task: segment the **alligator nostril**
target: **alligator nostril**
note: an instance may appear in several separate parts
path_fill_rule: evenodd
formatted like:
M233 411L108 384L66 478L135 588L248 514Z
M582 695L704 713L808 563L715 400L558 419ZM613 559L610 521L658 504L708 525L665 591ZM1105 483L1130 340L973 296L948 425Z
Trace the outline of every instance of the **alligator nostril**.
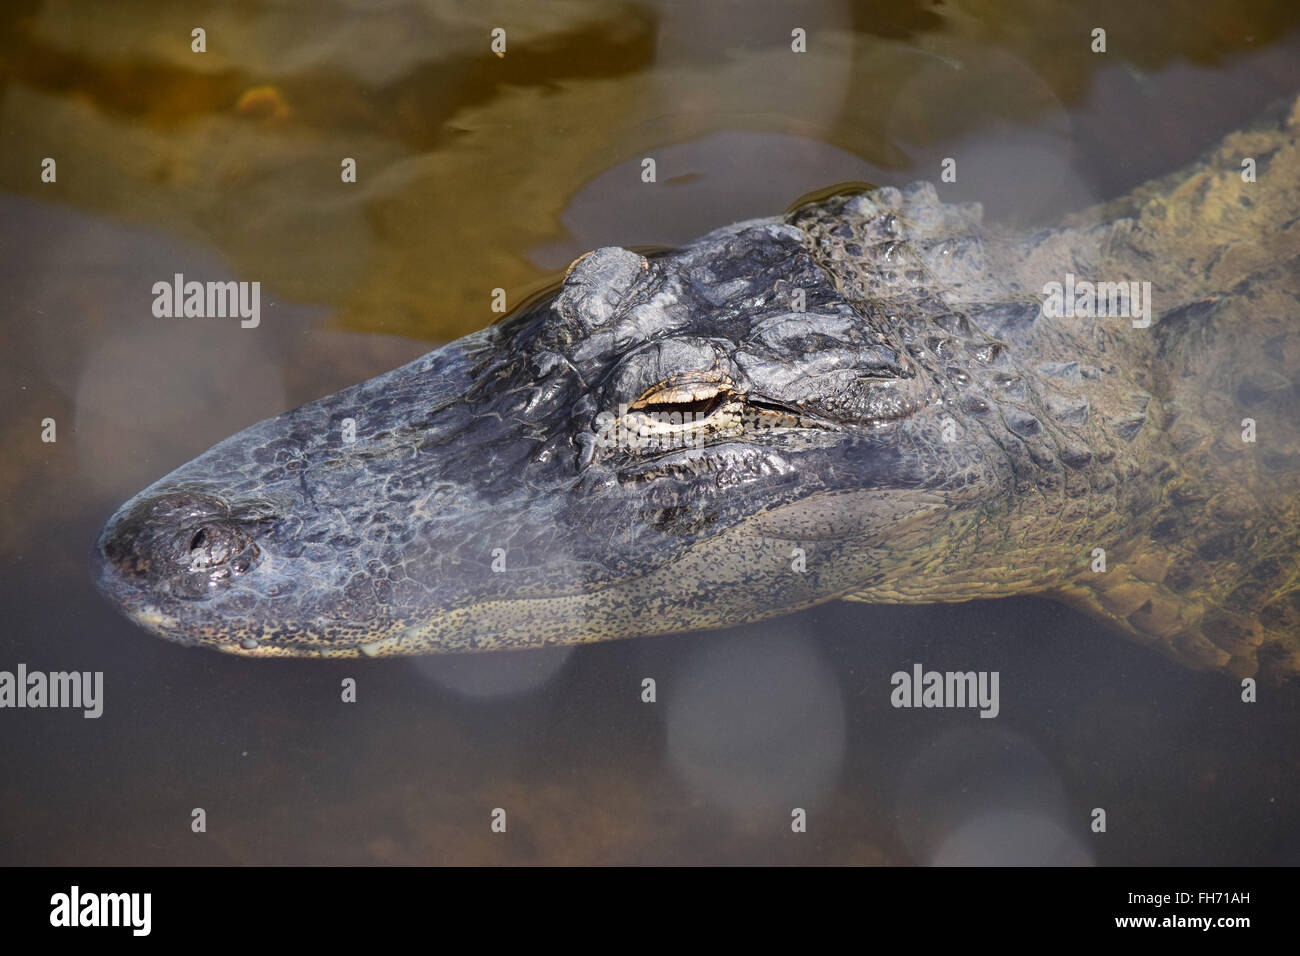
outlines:
M251 536L237 528L221 526L205 526L196 530L189 538L189 550L185 560L190 570L195 571L218 568L241 556L250 557L257 555ZM247 569L247 563L234 569L238 574Z
M274 508L260 500L242 501L233 506L223 499L188 487L139 498L113 516L102 530L98 544L102 563L101 586L113 594L129 589L130 599L168 597L189 601L202 599L218 592L258 566L263 556L259 539L266 525L275 519Z

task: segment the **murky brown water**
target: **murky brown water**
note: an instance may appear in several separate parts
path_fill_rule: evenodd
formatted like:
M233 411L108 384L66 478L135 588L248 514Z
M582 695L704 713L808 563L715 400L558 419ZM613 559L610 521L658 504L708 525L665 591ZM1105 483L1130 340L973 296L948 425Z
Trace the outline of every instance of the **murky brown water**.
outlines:
M734 220L775 213L834 182L901 183L935 176L942 156L962 156L960 197L983 201L991 218L1036 225L1181 165L1277 97L1300 90L1300 9L1289 3L1089 3L1086 13L1061 3L462 3L416 3L229 4L196 13L182 3L17 3L0 12L0 271L4 459L0 464L0 668L104 670L105 715L0 709L0 863L862 862L1294 863L1300 860L1300 706L1292 689L1243 706L1227 677L1188 673L1067 610L1032 598L919 609L838 604L754 627L553 652L342 664L229 659L156 641L112 613L88 581L88 553L102 521L124 498L238 428L387 369L490 321L493 287L517 303L595 245L669 246ZM1001 671L1002 714L891 709L888 676L918 660L934 667ZM262 324L153 318L151 285L174 275L262 281ZM790 807L808 808L809 833L790 833ZM1108 808L1110 833L1089 832L1089 810ZM339 703L340 679L358 679L358 703ZM490 29L507 29L506 57L488 51ZM808 54L788 52L792 27L807 29ZM1108 54L1089 52L1092 27L1108 29ZM357 160L358 183L340 183L341 158ZM657 678L659 702L640 702L640 681ZM658 183L640 183L644 156L656 157ZM190 832L192 808L208 811L208 833ZM207 30L207 53L190 52L191 29ZM488 829L496 807L508 811L507 834ZM57 420L58 442L40 441L45 417ZM56 158L57 182L41 182L43 158Z

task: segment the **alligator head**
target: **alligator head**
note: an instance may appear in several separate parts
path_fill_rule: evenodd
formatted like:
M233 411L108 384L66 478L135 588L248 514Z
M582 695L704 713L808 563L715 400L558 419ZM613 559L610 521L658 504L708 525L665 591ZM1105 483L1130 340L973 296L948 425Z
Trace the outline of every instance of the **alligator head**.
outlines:
M1300 195L1300 103L1268 113L1198 163L1047 231L1015 235L982 228L978 206L943 204L927 183L823 200L785 216L721 228L676 252L651 258L611 247L576 261L555 294L407 366L244 430L132 498L107 523L96 548L99 587L134 620L170 639L255 656L355 656L561 644L741 624L841 597L916 604L1038 592L1072 603L1183 663L1247 674L1300 675L1300 416L1300 334L1293 319L1300 289L1295 201ZM1047 291L1073 276L1145 286L1143 321L1044 313ZM1233 174L1244 154L1261 156L1258 180Z
M253 656L354 656L560 644L738 624L852 594L899 601L945 571L933 560L938 540L948 541L946 567L961 565L964 531L990 509L1010 512L1015 464L983 428L957 428L990 408L984 392L1017 379L1003 348L939 295L931 271L977 253L968 241L975 210L940 206L928 185L834 201L785 220L758 220L719 230L675 253L651 259L621 248L602 248L575 262L557 292L497 325L448 345L404 367L251 427L214 447L127 502L107 524L98 543L98 584L132 619L167 638ZM857 262L851 283L818 255L824 240L849 244ZM819 237L822 224L847 223L843 232Z

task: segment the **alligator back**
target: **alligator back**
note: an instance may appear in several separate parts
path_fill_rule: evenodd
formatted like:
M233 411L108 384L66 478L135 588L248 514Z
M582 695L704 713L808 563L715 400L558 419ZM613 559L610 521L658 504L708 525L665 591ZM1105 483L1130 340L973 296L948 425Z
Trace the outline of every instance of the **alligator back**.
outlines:
M1129 276L1150 281L1157 322L1149 329L1124 329L1126 359L1143 372L1141 382L1152 395L1151 415L1161 437L1147 452L1167 480L1157 507L1121 556L1120 573L1086 574L1059 593L1100 613L1137 637L1166 644L1180 657L1242 673L1300 674L1300 171L1300 103L1228 138L1200 163L1139 189L1125 200L1092 213L1100 225L1078 224L1025 257L1021 281L1036 281L1059 241L1077 250L1071 264L1084 274Z

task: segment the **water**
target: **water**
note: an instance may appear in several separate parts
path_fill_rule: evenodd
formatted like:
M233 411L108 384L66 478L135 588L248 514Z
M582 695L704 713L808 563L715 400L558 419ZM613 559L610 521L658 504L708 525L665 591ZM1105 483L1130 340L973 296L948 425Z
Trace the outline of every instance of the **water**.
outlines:
M90 586L87 558L101 522L130 494L241 427L390 368L489 322L493 287L515 304L553 280L574 256L598 245L671 246L730 221L775 213L828 184L933 179L943 156L961 156L960 197L983 200L991 218L1031 227L1175 168L1300 84L1300 11L1287 4L1119 4L1084 13L1062 4L824 4L790 13L784 4L461 4L445 3L284 5L250 2L195 18L181 6L32 5L5 11L0 50L0 294L4 303L5 460L0 462L1 668L103 670L105 715L94 721L70 711L0 710L0 863L806 862L1296 863L1300 858L1296 692L1266 687L1251 706L1228 677L1187 672L1067 609L1032 598L922 608L835 604L748 628L546 652L348 663L238 660L158 642L114 614ZM262 281L262 324L153 318L151 285L174 275ZM1001 714L891 708L890 674L925 667L1000 672ZM1092 27L1107 26L1110 53L1089 52ZM493 26L508 30L504 59L486 49ZM807 29L808 54L789 53L791 27ZM339 183L341 158L357 159L358 183ZM643 157L656 158L658 183L639 182ZM808 833L790 833L792 807L807 811ZM189 51L194 26L207 29L207 53ZM358 680L357 703L339 701L345 677ZM1108 833L1089 831L1095 807L1107 810ZM40 182L43 157L56 158L57 182ZM40 442L44 418L56 419L58 442ZM190 831L193 808L207 811L207 833ZM506 810L507 834L490 832L494 809ZM641 701L644 678L656 680L657 702Z

